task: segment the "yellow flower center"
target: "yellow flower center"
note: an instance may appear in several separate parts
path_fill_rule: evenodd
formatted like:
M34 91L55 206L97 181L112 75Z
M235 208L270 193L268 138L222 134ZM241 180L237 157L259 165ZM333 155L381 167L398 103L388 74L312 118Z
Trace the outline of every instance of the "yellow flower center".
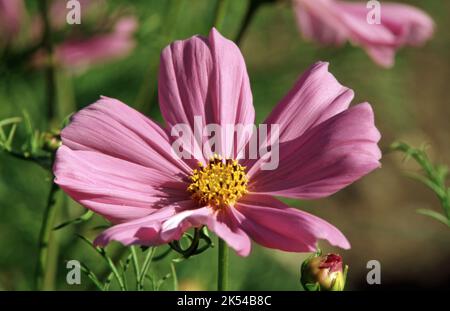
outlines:
M203 206L209 206L216 209L234 205L238 199L248 192L247 189L248 178L245 172L245 167L240 165L236 160L227 159L225 160L215 154L209 161L207 167L200 163L198 169L194 169L190 178L192 183L188 186L187 190L192 193L192 198Z

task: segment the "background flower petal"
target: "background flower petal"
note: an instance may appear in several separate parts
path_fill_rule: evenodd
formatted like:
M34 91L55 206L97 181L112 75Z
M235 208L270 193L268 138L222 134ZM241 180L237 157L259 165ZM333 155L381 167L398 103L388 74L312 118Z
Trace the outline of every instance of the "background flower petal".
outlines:
M422 10L413 6L401 3L389 2L383 2L381 5L381 25L389 30L396 38L396 43L398 46L409 45L417 46L421 45L433 36L434 28L434 23L431 17ZM367 15L369 11L364 2L356 3L340 1L338 5L350 14L361 19L366 19Z
M381 3L380 23L368 23L368 16L371 11L366 2L352 2L333 0L295 0L294 5L294 10L300 30L305 38L324 44L340 45L347 40L365 49L370 57L379 65L385 67L391 67L394 63L395 51L405 45L421 45L432 36L434 29L434 22L425 12L412 6L396 3Z
M136 44L134 39L133 34L137 27L137 20L133 17L123 17L118 21L111 33L100 34L89 38L79 39L69 39L55 47L55 53L58 60L64 66L68 68L81 68L90 66L98 63L102 63L127 56L134 48Z

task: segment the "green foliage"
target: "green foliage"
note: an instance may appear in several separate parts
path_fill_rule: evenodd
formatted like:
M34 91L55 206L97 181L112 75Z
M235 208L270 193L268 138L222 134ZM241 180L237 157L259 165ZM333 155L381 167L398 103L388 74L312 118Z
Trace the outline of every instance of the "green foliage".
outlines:
M436 165L432 163L428 157L424 146L420 148L414 148L403 142L395 142L391 145L391 149L395 151L399 151L405 154L405 160L412 158L419 164L423 171L423 174L408 173L408 176L424 184L434 192L440 201L444 214L439 213L435 211L427 209L420 209L416 211L423 215L431 217L439 221L448 226L450 226L450 187L445 186L449 171L447 166L443 165Z
M53 154L60 144L60 140L58 131L46 132L42 132L34 128L28 113L24 110L23 114L23 118L16 117L4 119L0 121L0 150L11 156L22 160L34 162L38 164L47 170L51 169ZM21 143L19 148L14 147L19 143L15 141L16 130L19 124L23 124L25 128L25 139Z

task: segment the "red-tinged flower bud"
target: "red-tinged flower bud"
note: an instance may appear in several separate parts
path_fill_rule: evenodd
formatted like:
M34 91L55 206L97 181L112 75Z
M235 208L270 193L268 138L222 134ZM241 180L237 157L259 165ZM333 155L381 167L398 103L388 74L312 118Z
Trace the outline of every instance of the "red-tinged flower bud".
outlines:
M340 255L334 254L321 255L320 250L319 252L306 259L303 263L301 269L301 282L305 290L310 291L343 291L345 286L346 276L348 268L347 264L343 269L342 257Z
M51 152L55 152L61 145L62 144L61 140L60 133L59 131L51 131L53 132L48 132L42 133L42 148L47 151Z

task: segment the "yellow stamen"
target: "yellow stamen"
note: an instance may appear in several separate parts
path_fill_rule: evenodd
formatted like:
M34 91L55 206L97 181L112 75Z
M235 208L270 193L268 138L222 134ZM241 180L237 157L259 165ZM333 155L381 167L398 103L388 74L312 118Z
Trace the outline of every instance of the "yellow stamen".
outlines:
M199 168L192 171L192 175L190 176L191 182L187 189L191 193L193 199L203 206L207 205L213 208L218 209L225 207L234 205L238 199L248 192L247 189L248 178L245 172L245 167L240 165L236 160L227 159L223 160L219 155L214 155L209 161L208 165L205 166L199 163Z

